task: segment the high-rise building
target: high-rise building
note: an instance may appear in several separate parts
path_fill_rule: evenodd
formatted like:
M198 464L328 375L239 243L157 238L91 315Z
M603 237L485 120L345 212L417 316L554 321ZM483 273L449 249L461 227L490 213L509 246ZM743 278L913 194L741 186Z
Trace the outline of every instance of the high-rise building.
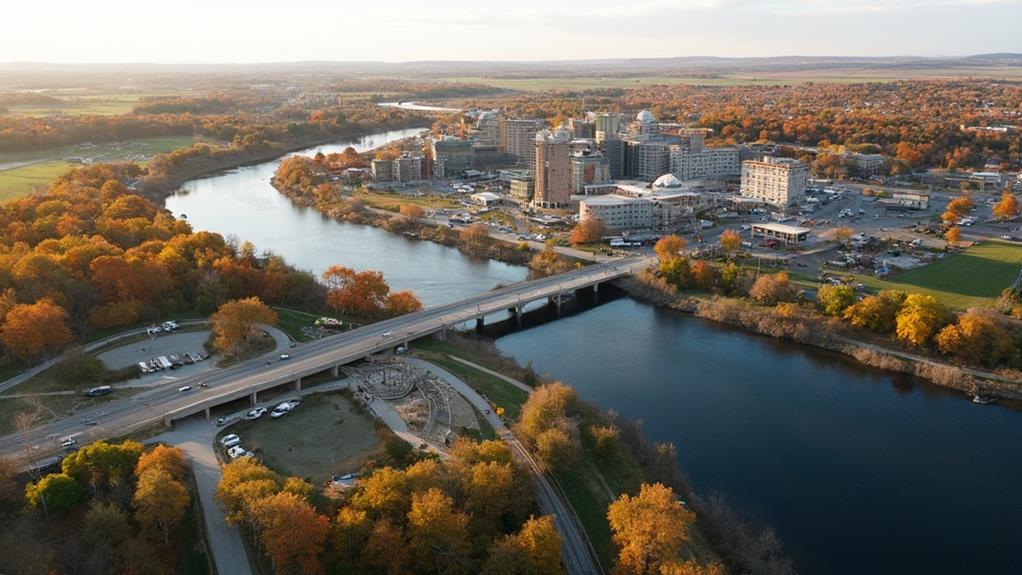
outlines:
M419 154L414 154L406 151L398 158L393 161L394 167L393 174L397 183L405 183L421 181L423 179L422 174L422 156Z
M741 195L759 200L778 207L785 207L796 204L804 197L808 172L805 164L796 159L765 157L761 160L743 162L741 172Z
M545 124L545 120L539 119L504 119L503 124L503 151L518 157L520 162L531 170L535 165L535 137Z
M603 139L600 143L600 148L609 166L610 177L613 179L620 179L625 177L625 165L626 145L624 141L616 137L616 133L614 137Z
M657 138L649 138L647 139L631 139L625 141L625 176L628 177L651 182L669 171L670 165L670 145L669 141Z
M534 193L535 187L535 183L532 176L526 177L515 177L510 180L510 197L520 206L525 206L531 203Z
M681 143L670 145L670 173L674 174L679 180L685 181L699 179L715 179L738 176L741 172L738 149L732 148L703 148L703 133L687 133L681 136Z
M474 157L474 153L471 141L461 139L451 136L446 136L439 139L434 139L432 143L432 152L435 176L445 178L453 176L472 168Z
M571 133L573 138L585 138L590 139L595 138L595 123L580 119L574 118L570 118L568 121L568 129Z
M637 114L634 122L629 126L629 135L636 138L647 138L659 134L659 125L654 115L648 110L643 110Z
M618 114L604 113L600 113L595 115L594 136L599 140L616 136L620 131L620 117Z
M610 165L599 151L580 151L572 154L570 159L572 190L572 194L584 194L586 186L609 184L611 179L610 174Z
M371 170L375 183L390 183L394 181L394 163L392 160L378 159L373 159L371 162Z
M552 131L542 130L536 134L534 141L535 153L535 190L532 202L534 206L544 208L560 208L568 205L572 189L570 158L571 142L570 134L563 130Z
M496 147L500 146L502 141L501 134L502 123L499 115L491 110L480 114L477 120L474 135L474 139L477 147Z

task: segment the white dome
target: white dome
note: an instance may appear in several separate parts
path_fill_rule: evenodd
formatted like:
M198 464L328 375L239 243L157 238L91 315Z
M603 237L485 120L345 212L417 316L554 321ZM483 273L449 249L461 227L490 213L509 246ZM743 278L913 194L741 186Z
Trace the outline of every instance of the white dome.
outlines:
M656 119L652 113L648 110L643 110L637 114L636 120L641 123L652 123L656 122Z
M663 175L656 179L652 185L653 189L675 188L679 188L683 187L683 183L671 173Z

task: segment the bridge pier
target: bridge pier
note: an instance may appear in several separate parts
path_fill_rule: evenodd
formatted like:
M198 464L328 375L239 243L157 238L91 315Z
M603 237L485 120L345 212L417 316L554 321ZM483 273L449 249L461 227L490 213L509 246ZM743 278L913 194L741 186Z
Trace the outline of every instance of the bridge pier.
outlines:
M523 316L523 306L520 305L510 309L509 312L515 317L517 328L521 330L523 323L522 314Z
M211 420L211 408L207 406L204 410L204 413L207 420Z
M549 305L551 305L555 307L557 315L560 316L562 304L562 294L559 293L554 296L549 297L548 300Z
M339 365L335 365L330 369L331 376L336 377L340 376L339 375Z
M297 378L294 385L296 393L302 390L302 378Z
M163 420L165 427L169 429L173 427L173 422L170 415L166 415L163 419Z
M258 392L254 391L249 395L250 404L253 408L257 405L258 401L257 393Z
M476 318L476 330L481 332L484 326L484 318L485 317L481 316Z

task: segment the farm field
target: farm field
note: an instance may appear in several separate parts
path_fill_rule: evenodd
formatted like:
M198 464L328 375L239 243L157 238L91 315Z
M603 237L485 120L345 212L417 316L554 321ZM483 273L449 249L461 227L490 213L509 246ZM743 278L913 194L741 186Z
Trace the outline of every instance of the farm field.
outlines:
M5 201L29 194L37 189L44 188L55 178L76 165L66 160L72 157L78 157L96 162L127 161L134 161L144 165L153 155L171 150L190 146L193 142L192 136L168 136L102 144L91 147L76 146L44 151L7 154L0 154L0 202Z
M19 106L7 106L9 116L42 116L57 113L62 113L68 115L117 115L130 113L140 99L161 94L151 93L129 92L97 93L76 93L72 95L56 94L50 94L61 101L50 104L38 104Z
M931 264L894 275L885 280L870 276L857 276L855 281L861 282L873 290L895 289L911 293L922 293L931 295L949 307L961 310L976 306L990 305L1004 289L1010 286L1022 268L1022 245L998 241L988 241L969 248Z

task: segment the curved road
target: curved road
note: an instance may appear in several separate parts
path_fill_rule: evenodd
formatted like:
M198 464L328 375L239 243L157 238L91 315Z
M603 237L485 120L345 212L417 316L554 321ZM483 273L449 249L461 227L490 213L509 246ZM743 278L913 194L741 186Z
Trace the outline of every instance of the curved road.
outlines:
M553 276L506 287L453 303L379 322L292 348L290 361L274 361L266 355L226 369L180 380L178 384L148 390L126 399L107 402L85 410L74 416L55 421L23 433L0 437L0 456L15 457L22 454L30 465L59 451L60 439L74 434L92 440L123 434L166 419L176 419L200 412L208 407L245 397L252 392L287 384L332 367L348 363L403 342L450 328L485 315L520 306L525 303L623 276L646 267L651 260L645 258L627 258L610 263L594 265ZM191 391L177 392L178 386L192 385ZM195 386L201 380L209 386L206 390Z

